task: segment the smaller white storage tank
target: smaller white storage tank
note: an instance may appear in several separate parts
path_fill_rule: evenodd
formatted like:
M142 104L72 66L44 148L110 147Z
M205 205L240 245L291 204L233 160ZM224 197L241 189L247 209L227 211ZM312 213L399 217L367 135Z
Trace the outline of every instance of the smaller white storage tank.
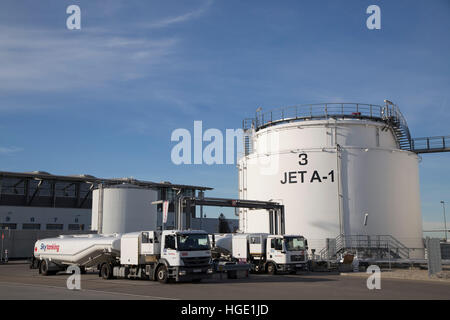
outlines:
M156 230L157 224L157 206L151 203L157 200L157 191L153 189L145 188L134 185L126 184L112 186L102 187L93 191L92 212L92 216L91 229L103 234L122 233L134 232L140 230Z

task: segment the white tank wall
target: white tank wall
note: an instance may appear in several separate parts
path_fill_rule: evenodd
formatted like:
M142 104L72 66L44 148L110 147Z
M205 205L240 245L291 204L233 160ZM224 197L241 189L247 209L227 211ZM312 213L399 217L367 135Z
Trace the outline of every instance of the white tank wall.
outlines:
M303 235L307 237L311 248L319 250L325 247L325 239L337 237L342 232L348 235L392 235L408 247L417 248L411 255L417 257L423 257L422 224L419 193L418 158L414 153L398 150L394 136L390 130L383 130L383 125L375 122L354 120L324 120L318 121L299 122L274 126L258 131L254 137L255 152L239 161L239 179L240 197L246 199L281 201L285 205L286 215L286 233ZM261 212L242 210L240 216L240 229L244 232L269 232L268 214ZM306 152L308 161L307 165L299 165L299 156ZM285 172L291 172L291 183L282 184ZM310 181L314 170L318 172L321 182L317 179ZM336 142L341 146L341 159L337 157ZM368 212L368 224L364 226L364 214ZM303 184L298 171L305 171ZM330 178L332 170L334 175L334 181Z
M152 189L138 188L140 187L124 185L103 188L103 204L100 200L100 189L93 190L92 223L92 230L98 230L98 220L99 210L102 206L102 233L105 234L134 232L141 230L156 230L157 222L157 206L150 203L157 200L157 191Z

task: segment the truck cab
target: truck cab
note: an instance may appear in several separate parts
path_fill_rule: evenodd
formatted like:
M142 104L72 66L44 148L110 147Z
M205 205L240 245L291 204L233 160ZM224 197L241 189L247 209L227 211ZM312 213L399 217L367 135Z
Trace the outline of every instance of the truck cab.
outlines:
M304 237L296 235L269 235L266 240L266 271L272 275L278 271L285 272L294 272L298 270L307 268L307 241Z
M252 264L252 269L257 272L265 271L272 275L278 272L296 272L297 270L306 269L308 260L307 253L307 241L303 236L295 235L275 235L260 233L256 234L237 234L233 236L232 243L233 257L239 261L250 263Z
M123 234L121 238L120 258L112 266L104 265L101 268L101 276L108 279L112 277L125 278L148 278L165 283L170 280L181 281L185 280L198 281L212 274L213 270L212 268L211 253L208 235L205 231L183 230L167 230L163 231L143 231Z
M213 272L209 239L208 234L203 231L199 231L187 230L183 231L173 230L166 230L161 233L161 263L167 266L168 278L173 278L177 280L182 279L188 279L197 281ZM156 277L160 281L165 277L160 269L159 274L157 270Z

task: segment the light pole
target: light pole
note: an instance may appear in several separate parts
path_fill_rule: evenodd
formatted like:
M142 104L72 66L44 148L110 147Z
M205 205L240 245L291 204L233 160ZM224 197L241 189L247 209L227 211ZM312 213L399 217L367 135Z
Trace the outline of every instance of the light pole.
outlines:
M444 201L440 201L441 205L442 203L443 208L444 224L445 238L446 243L447 241L447 233L446 218L445 207L445 203Z

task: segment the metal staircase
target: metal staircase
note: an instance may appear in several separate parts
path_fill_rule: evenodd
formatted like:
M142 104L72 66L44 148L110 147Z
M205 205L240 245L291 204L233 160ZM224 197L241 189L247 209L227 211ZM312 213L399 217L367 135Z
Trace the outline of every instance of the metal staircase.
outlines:
M393 131L400 149L414 152L418 154L423 153L450 152L450 136L441 136L417 138L411 138L410 132L405 119L397 106L385 110L390 113L386 120L388 124L389 124Z
M365 235L340 235L332 240L333 247L328 246L322 249L319 253L322 260L333 260L338 258L340 254L342 254L346 252L357 253L360 258L365 258L384 259L388 258L397 259L409 259L411 250L394 237L390 235L371 235L373 236Z
M387 105L383 111L384 113L383 119L391 128L396 138L398 145L399 149L411 151L412 148L411 143L411 137L409 129L406 120L402 114L397 106L387 107Z
M251 138L248 134L244 134L244 148L245 156L249 155L250 154L252 150L251 145Z

